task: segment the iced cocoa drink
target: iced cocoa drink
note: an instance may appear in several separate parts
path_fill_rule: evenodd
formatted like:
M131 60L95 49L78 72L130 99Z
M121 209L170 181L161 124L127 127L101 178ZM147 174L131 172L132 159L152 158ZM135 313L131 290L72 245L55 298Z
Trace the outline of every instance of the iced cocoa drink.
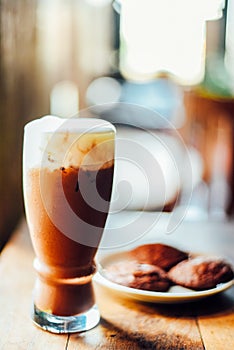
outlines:
M38 275L34 291L34 299L33 320L40 326L47 330L54 332L72 332L84 330L91 328L99 322L99 313L96 306L92 285L92 277L96 270L94 258L103 233L108 213L112 188L114 161L114 140L115 132L114 128L110 123L96 119L76 119L66 120L54 117L44 117L28 124L25 129L24 154L24 192L26 213L31 237L36 256L34 266Z

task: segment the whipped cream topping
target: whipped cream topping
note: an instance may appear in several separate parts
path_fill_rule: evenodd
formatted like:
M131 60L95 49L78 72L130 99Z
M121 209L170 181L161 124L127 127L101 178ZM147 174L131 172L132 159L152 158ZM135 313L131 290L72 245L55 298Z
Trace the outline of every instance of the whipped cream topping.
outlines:
M25 128L25 164L26 168L39 167L53 170L62 167L86 167L99 168L106 167L106 164L113 163L114 153L114 145L115 129L113 125L106 121L98 119L88 118L75 118L63 119L52 116L46 116L28 123Z

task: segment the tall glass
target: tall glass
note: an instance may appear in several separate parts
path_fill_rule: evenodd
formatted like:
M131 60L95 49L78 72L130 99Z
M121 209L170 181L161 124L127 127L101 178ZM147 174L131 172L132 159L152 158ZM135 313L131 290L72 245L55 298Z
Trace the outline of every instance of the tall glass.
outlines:
M31 238L36 256L34 265L37 275L34 291L32 318L35 323L44 329L56 333L67 333L87 330L98 324L100 318L98 309L95 303L92 284L92 277L96 270L94 258L103 233L108 213L112 189L114 162L114 152L115 128L108 122L98 119L87 118L63 119L51 116L46 116L28 123L25 127L23 159L23 181L26 215Z

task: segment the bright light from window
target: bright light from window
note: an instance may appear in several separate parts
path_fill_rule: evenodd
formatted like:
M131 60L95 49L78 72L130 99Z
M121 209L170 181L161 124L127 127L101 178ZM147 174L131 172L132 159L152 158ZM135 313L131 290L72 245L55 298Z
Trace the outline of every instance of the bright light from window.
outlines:
M158 72L167 72L175 76L181 83L188 84L194 84L200 81L203 77L204 72L205 50L205 20L220 16L220 5L224 1L216 0L212 1L190 0L124 0L121 7L121 54L120 62L122 73L129 78L144 79L154 78Z

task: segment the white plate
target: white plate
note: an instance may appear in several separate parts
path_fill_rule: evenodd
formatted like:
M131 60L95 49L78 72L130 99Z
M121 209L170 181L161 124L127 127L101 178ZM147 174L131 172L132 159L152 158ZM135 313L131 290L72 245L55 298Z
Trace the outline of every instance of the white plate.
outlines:
M196 291L185 288L178 286L174 286L170 288L168 292L156 292L137 289L132 288L128 287L115 283L111 281L105 277L105 268L109 265L121 261L126 260L127 256L127 252L121 252L109 255L102 258L98 262L98 271L94 277L94 280L99 284L105 287L109 290L119 294L120 295L140 301L158 303L182 303L194 301L207 297L211 296L224 291L233 286L234 280L224 283L222 283L211 289L202 291Z

